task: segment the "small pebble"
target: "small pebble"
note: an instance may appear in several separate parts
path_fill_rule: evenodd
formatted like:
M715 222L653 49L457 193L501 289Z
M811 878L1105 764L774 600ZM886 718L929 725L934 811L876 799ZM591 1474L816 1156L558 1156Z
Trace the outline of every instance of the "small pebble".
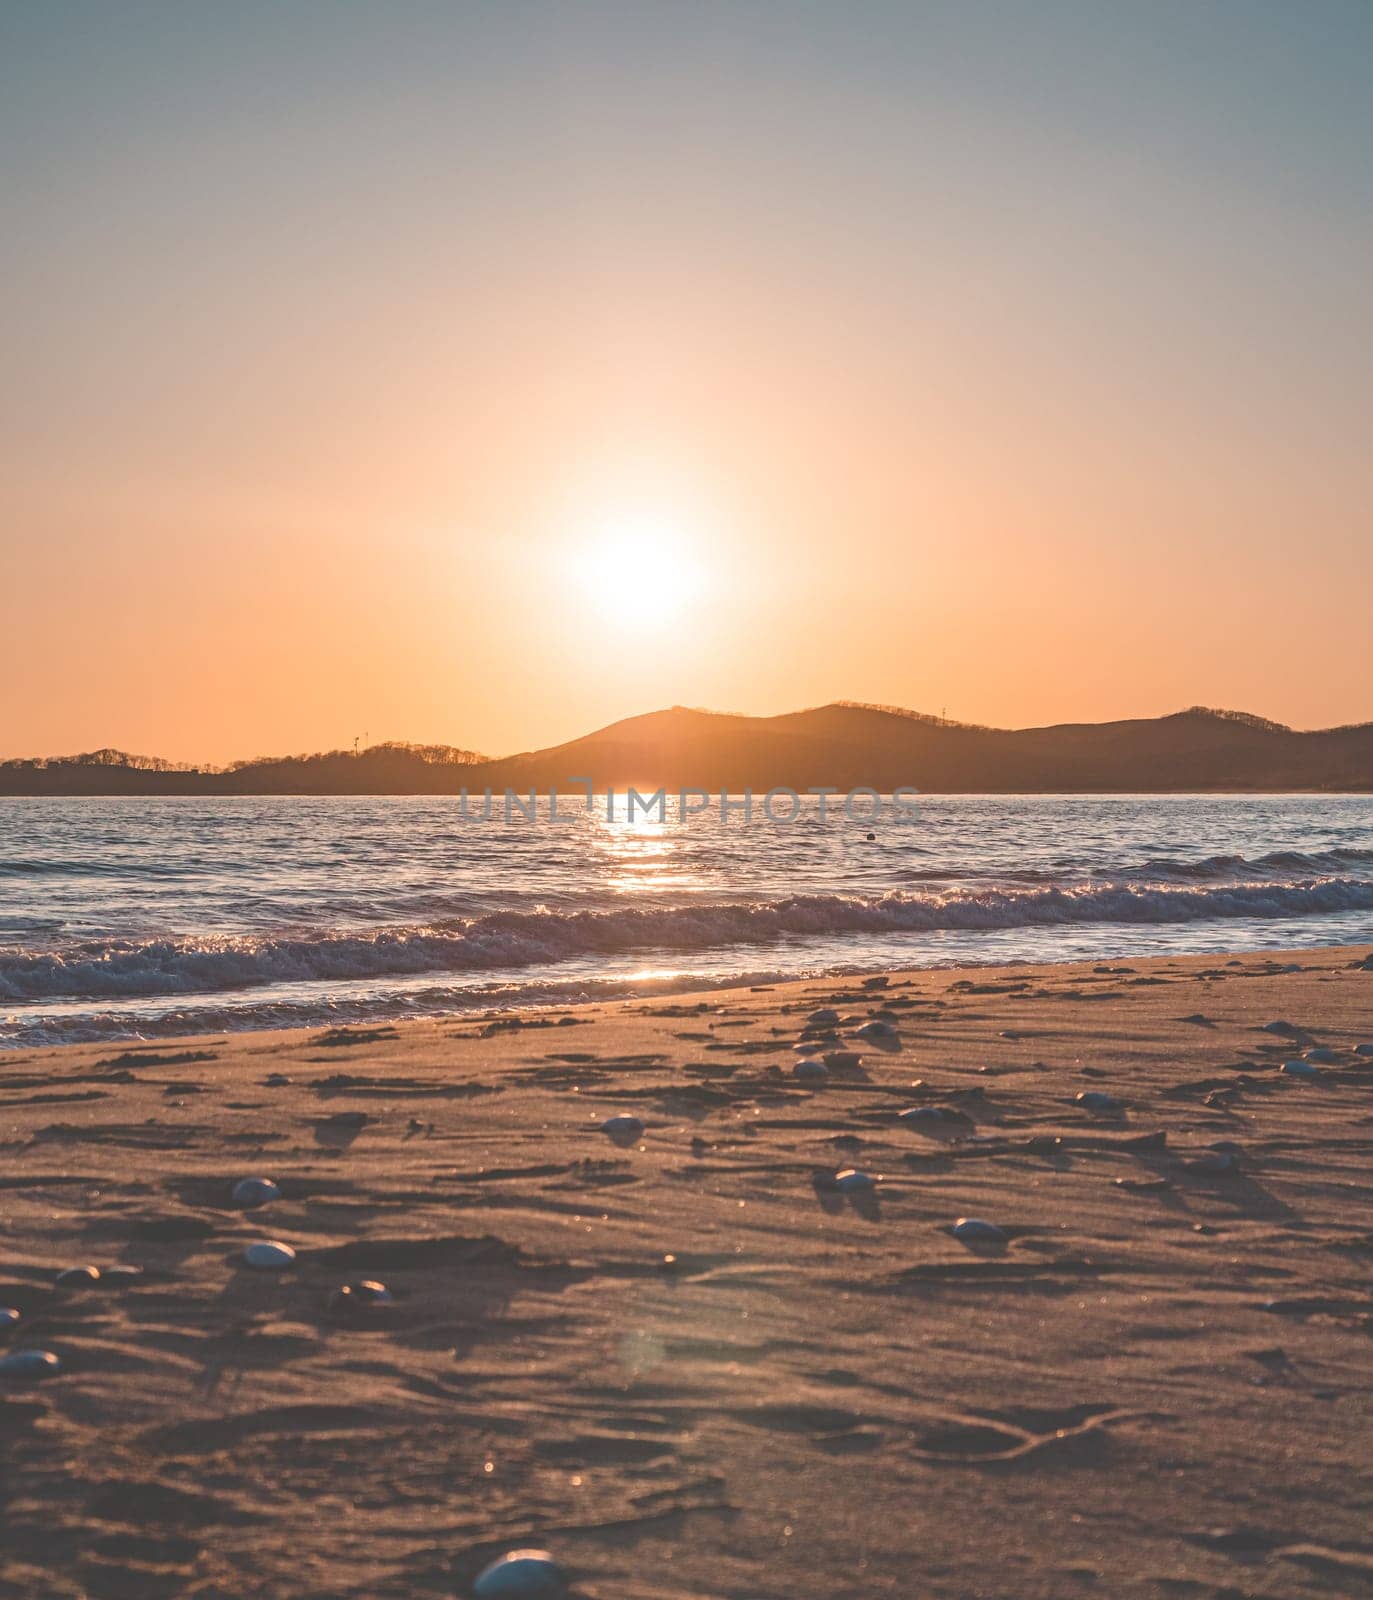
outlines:
M123 1263L117 1263L102 1270L102 1282L108 1286L126 1287L143 1279L147 1275L141 1266Z
M296 1252L291 1246L279 1241L256 1241L246 1247L243 1257L245 1264L251 1267L264 1270L280 1270L293 1265L296 1258Z
M240 1209L253 1209L280 1198L280 1190L277 1184L269 1179L258 1177L249 1177L241 1180L235 1184L231 1196L232 1205Z
M964 1217L957 1219L952 1228L953 1237L963 1242L974 1243L1006 1243L1006 1235L1000 1227L984 1219Z
M1339 1060L1338 1052L1328 1047L1314 1047L1304 1052L1304 1059L1310 1062L1326 1065L1337 1064Z
M617 1141L633 1142L644 1133L644 1125L641 1119L636 1116L628 1114L621 1114L610 1117L601 1123L601 1131Z
M794 1063L792 1071L794 1077L803 1082L824 1082L828 1076L828 1070L823 1060L813 1057L803 1057Z
M840 1019L839 1014L835 1009L826 1007L815 1010L806 1018L808 1026L823 1026L832 1027L838 1024Z
M0 1330L12 1328L21 1320L21 1314L17 1309L9 1307L0 1307Z
M898 1118L904 1122L915 1124L923 1123L945 1125L955 1123L961 1124L969 1121L964 1114L952 1108L941 1106L926 1105L904 1109L898 1113Z
M334 1308L339 1311L365 1313L377 1308L388 1306L393 1303L393 1297L385 1285L377 1280L365 1280L341 1286L335 1293L333 1299Z
M13 1351L0 1359L0 1377L22 1381L33 1381L56 1375L62 1368L61 1358L49 1351L34 1349Z
M547 1551L532 1549L521 1549L512 1551L488 1565L475 1580L472 1591L477 1600L554 1600L567 1592L567 1583L563 1572Z
M100 1281L101 1275L99 1268L88 1265L83 1265L66 1269L59 1273L55 1280L55 1287L63 1289L79 1289L93 1286Z
M1083 1091L1075 1095L1075 1103L1086 1110L1094 1112L1115 1112L1122 1109L1122 1102L1116 1097L1103 1091Z
M842 1192L849 1193L870 1190L875 1187L877 1180L870 1175L857 1169L844 1169L836 1173L834 1181L836 1188Z
M831 1070L837 1070L858 1067L861 1063L862 1057L858 1052L839 1050L827 1052L823 1058L824 1065Z
M1203 1153L1189 1163L1190 1170L1206 1175L1230 1175L1237 1171L1237 1160L1232 1152L1217 1150Z
M1319 1077L1319 1069L1310 1062L1298 1059L1284 1061L1279 1070L1286 1075L1310 1079Z
M1373 1057L1373 1043L1362 1043L1354 1047L1354 1053L1361 1057L1368 1058Z
M878 975L863 979L862 988L871 990L882 989L888 987L889 979L887 975Z
M855 1030L856 1036L872 1042L883 1041L893 1041L899 1037L896 1028L888 1022L874 1020L866 1023Z

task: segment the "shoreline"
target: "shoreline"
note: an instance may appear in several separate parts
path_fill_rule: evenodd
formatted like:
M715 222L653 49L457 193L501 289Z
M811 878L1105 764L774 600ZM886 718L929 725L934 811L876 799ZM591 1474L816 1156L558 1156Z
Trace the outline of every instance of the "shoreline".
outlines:
M305 1600L462 1596L490 1556L528 1544L549 1547L590 1600L910 1594L913 1541L927 1596L1170 1597L1238 1592L1280 1600L1363 1592L1373 1571L1361 1486L1373 1424L1373 1243L1373 1054L1373 945L1287 951L894 971L389 1025L248 1032L15 1050L0 1065L6 1151L0 1301L22 1313L6 1344L56 1353L62 1374L31 1386L0 1381L0 1419L10 1423L9 1593L72 1597L273 1594ZM361 1278L385 1281L394 1303L357 1315L337 1310L334 1291ZM266 1238L292 1245L292 1268L255 1273L242 1250ZM282 1192L258 1211L230 1205L234 1183L271 1177ZM950 1236L959 1215L990 1219L1004 1236L986 1245ZM796 1052L810 1011L830 1005L842 1021ZM834 1056L823 1083L796 1078L796 1058ZM90 1264L106 1274L88 1286L58 1286L59 1270ZM834 1181L847 1168L877 1179L871 1188Z
M375 1027L397 1028L466 1020L509 1012L523 1013L618 1005L697 994L716 994L755 987L834 982L885 974L906 979L917 975L1027 967L1050 969L1115 961L1222 961L1252 956L1270 960L1373 947L1358 939L1347 944L1226 946L1214 950L1083 955L1051 960L990 955L980 960L960 956L920 965L838 963L799 973L766 971L717 977L685 971L645 977L604 973L546 982L544 986L568 991L562 996L533 992L544 980L532 979L523 992L484 995L475 984L470 991L474 1000L466 1006L445 1002L426 1009L387 1010L379 997L338 1001L309 1019L262 1026L255 1018L244 1027L226 1020L215 1026L156 1029L169 1016L219 1012L229 1018L262 1004L303 1010L304 1002L297 997L273 1001L250 1001L242 1007L220 1003L227 998L256 992L255 987L194 992L179 996L89 996L8 1003L9 1011L0 1013L5 1026L29 1025L69 1016L111 1019L129 1016L128 1031L112 1029L83 1038L28 1043L0 1035L0 1064L19 1052L143 1043L151 1047L220 1034L235 1038L253 1034L306 1033L320 1028ZM160 998L168 1009L152 1016L142 1014ZM608 991L598 995L585 992L598 985ZM422 989L405 997L414 1005ZM422 974L413 974L406 981L415 984ZM155 1031L139 1031L138 1022Z

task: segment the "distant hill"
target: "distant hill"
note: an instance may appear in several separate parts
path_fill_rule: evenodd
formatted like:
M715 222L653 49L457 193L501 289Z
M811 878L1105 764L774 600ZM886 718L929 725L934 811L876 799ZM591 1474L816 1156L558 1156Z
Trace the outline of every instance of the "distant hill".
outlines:
M368 749L244 762L225 769L178 769L165 762L107 751L67 758L0 763L0 795L448 793L482 788L574 792L573 779L588 779L598 788L745 790L872 787L885 793L903 785L938 792L1373 791L1373 723L1303 733L1255 716L1198 707L1160 718L1008 730L956 723L896 708L842 702L773 717L750 717L677 707L627 719L565 744L495 760L449 746L379 745Z

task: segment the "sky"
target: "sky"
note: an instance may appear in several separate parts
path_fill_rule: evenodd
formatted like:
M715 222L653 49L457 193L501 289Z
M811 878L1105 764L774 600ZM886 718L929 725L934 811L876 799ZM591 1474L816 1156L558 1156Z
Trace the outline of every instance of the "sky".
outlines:
M1008 726L1153 715L1196 703L1252 710L1305 728L1372 719L1373 417L1373 7L1365 3L755 0L164 4L0 1L0 758L104 747L206 762L399 737L510 754L671 703L766 714L849 697Z

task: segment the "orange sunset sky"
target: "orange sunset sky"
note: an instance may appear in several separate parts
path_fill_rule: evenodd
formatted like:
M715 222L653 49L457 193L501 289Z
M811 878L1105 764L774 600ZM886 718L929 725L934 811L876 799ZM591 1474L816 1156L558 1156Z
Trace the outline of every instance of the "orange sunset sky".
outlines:
M1373 717L1369 419L1373 414L1373 114L1366 91L1373 9L1357 4L354 4L0 5L0 417L0 757L105 746L203 761L396 738L448 741L498 754L569 738L620 716L674 702L766 713L849 696L1008 725L1155 714L1200 701L1314 726Z

